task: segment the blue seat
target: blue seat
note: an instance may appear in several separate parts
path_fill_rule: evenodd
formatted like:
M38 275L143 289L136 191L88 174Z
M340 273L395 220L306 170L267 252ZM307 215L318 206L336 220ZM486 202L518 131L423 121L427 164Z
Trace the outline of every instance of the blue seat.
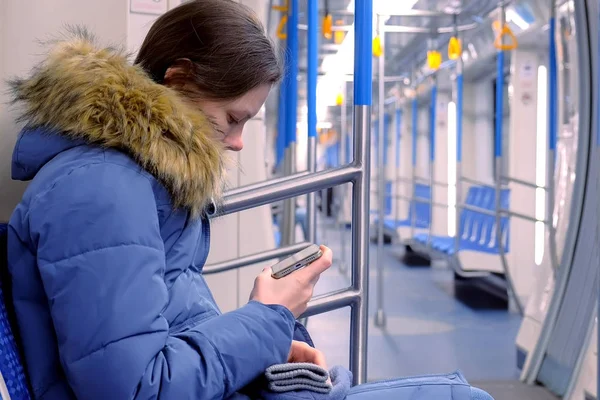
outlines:
M0 373L3 378L9 393L11 400L27 400L31 399L25 374L23 365L18 350L15 338L12 331L8 311L5 303L5 299L3 289L3 283L0 279ZM7 242L7 224L0 224L0 268L2 272L1 276L5 276L7 272Z
M455 237L441 236L432 236L430 243L432 248L440 252L453 256L457 250L469 250L494 254L498 253L498 241L496 237L496 217L476 211L463 208L460 213L458 235L458 249ZM465 201L465 204L491 211L495 211L495 198L496 192L494 188L487 186L473 186L469 188ZM508 252L509 217L502 217L500 221L505 251ZM508 209L510 191L502 188L501 195L501 208ZM414 237L415 241L424 244L428 242L428 234L419 234Z
M384 227L391 230L394 230L400 227L411 227L413 212L415 216L415 228L425 229L429 227L430 219L430 204L424 202L411 200L409 204L409 211L407 219L396 220L391 216L388 215L384 220ZM414 196L420 198L430 200L431 198L431 193L430 186L422 184L416 183L414 187ZM391 213L391 201L390 199L389 208L389 212L387 205L386 208L387 215ZM391 200L391 185L389 188L389 195ZM375 218L375 222L376 224L379 218ZM377 211L370 210L372 213L376 213Z

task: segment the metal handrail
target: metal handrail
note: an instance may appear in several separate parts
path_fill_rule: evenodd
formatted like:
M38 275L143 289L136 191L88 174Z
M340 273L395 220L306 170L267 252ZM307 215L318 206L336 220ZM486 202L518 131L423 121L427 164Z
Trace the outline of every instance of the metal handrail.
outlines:
M309 303L307 310L300 317L304 318L336 310L341 308L358 304L361 297L361 292L350 288L346 288L339 291L333 292L313 298Z
M383 308L384 298L384 270L384 256L383 251L384 231L385 185L385 157L386 150L385 145L387 126L385 119L385 56L387 52L382 52L378 57L377 65L378 69L378 132L377 155L377 177L378 199L377 241L376 262L376 277L377 281L375 326L381 328L385 326L385 313ZM385 21L380 14L377 17L377 32L380 42L381 48L385 48Z
M222 203L218 208L218 216L237 212L310 193L347 183L356 183L363 175L364 168L356 162L347 166L318 172L313 174L305 173L299 173L275 180L265 181L236 188L226 192Z
M504 180L522 185L528 187L535 189L542 189L548 191L549 189L548 187L535 184L535 183L530 182L516 178L507 176L502 176L501 179Z
M475 179L463 176L459 177L460 181L472 184L473 185L482 186L484 187L495 188L495 184L493 183L488 183Z
M369 250L368 245L370 181L370 124L372 97L372 67L371 63L372 45L373 0L355 0L355 59L353 160L350 164L339 168L314 173L296 174L287 177L245 186L227 192L215 215L220 216L257 207L347 183L352 183L352 285L347 289L315 298L309 303L309 307L302 317L318 314L347 306L351 306L350 339L350 367L355 385L366 382L368 311Z
M533 222L542 222L547 225L549 221L537 218L524 214L510 210L501 208L498 210L494 209L494 210L487 209L472 205L464 203L456 206L458 210L463 209L468 210L487 215L496 217L494 216L500 215L514 217L525 220Z
M398 182L399 182L412 184L413 182L412 178L408 178L400 176L399 176L395 179L397 183Z
M204 266L202 273L205 275L214 274L244 267L270 260L289 256L307 247L312 243L309 242L305 242L256 253L250 255L211 264Z
M495 202L497 211L501 208L501 200L502 184L501 180L503 155L502 146L503 139L502 135L503 117L503 91L505 50L501 45L497 51L496 66L497 64L496 83L496 117L494 135L495 133L495 172L496 182ZM498 245L498 252L504 272L508 289L509 295L513 300L516 307L520 315L524 315L524 307L516 291L516 287L510 270L505 252L504 246ZM498 17L499 26L502 27L506 24L506 6L502 3ZM501 223L501 214L496 212L496 238L502 238ZM504 37L500 36L500 46Z
M415 181L429 184L430 183L436 186L447 187L449 184L446 182L445 182L434 180L431 182L430 182L429 178L422 178L417 176L415 179Z

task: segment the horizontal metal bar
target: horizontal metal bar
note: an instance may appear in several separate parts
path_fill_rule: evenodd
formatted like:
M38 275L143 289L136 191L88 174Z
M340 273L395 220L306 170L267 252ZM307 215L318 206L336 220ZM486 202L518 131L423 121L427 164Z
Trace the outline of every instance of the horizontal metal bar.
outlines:
M509 210L503 209L498 210L502 215L506 215L533 222L542 222L547 225L548 221L539 219L520 213ZM491 216L496 216L495 210L490 210L467 204L462 204L456 207L459 209L464 209Z
M384 33L402 33L425 34L432 34L432 29L428 27L402 26L400 25L385 25L383 29ZM433 32L442 33L453 33L456 29L456 31L461 32L474 29L480 25L477 23L471 23L469 24L459 25L455 28L454 26L440 27L436 30L434 27ZM352 30L352 25L339 25L331 27L331 31L348 31Z
M277 178L267 180L248 185L242 186L228 191L223 195L226 197L236 194L243 191L250 190L254 188L259 188L264 187L270 185L277 185L284 182L287 182L289 179L294 178L310 176L310 171L302 171L300 172L296 172L292 175L281 176Z
M432 183L436 186L447 187L448 185L448 183L447 182L435 181ZM416 181L429 184L429 178L415 177L415 181Z
M400 13L384 13L378 15L389 16L404 16L425 17L441 17L454 16L460 14L457 12L452 12L434 11L426 10L410 9L412 10L407 10Z
M400 13L384 13L378 15L387 16L401 16L424 17L445 17L458 15L459 13L452 12L434 11L426 10L410 9L412 10L407 10ZM338 15L353 16L355 12L348 10L333 10L329 13L333 15Z
M331 187L351 182L355 182L362 175L362 168L351 164L351 165L310 174L308 172L304 173L296 174L271 181L267 181L245 186L228 191L225 195L224 201L219 207L216 217L241 211L257 207L290 198L306 194Z
M309 303L307 311L299 318L303 318L324 313L352 305L352 304L357 303L360 298L360 292L351 288L347 288L342 290L315 297Z
M504 209L500 209L500 213L521 219L533 222L542 222L545 224L549 223L544 219L538 219L534 217L524 214Z
M434 206L443 208L447 208L449 207L448 204L441 203L437 202L433 202L430 200L426 198L418 197L413 197L414 201L416 202L428 204L432 204Z
M397 182L410 183L412 183L412 178L408 177L409 178L405 177L399 176L397 178Z
M548 190L545 186L538 185L534 183L523 180L517 178L511 177L502 176L501 179L505 180L522 185L528 187L537 189L537 188L541 189Z
M400 195L393 196L397 199L405 200L407 201L411 201L414 199L410 196L409 196L398 194Z
M467 204L461 204L456 206L458 210L463 209L468 210L487 215L496 217L496 212L494 211L475 206Z
M459 32L461 32L474 29L478 27L479 23L475 22L475 23L460 25L457 26L456 29ZM452 33L456 30L453 26L449 26L447 27L442 27L437 29L438 33Z
M462 182L466 182L471 184L481 186L495 188L495 186L494 184L486 183L485 182L470 178L463 176L460 177L460 178Z
M432 29L427 27L401 26L386 25L384 29L385 32L394 33L406 33L427 34L431 34ZM473 23L469 24L459 25L455 28L454 26L443 27L437 28L437 33L453 33L456 29L456 31L461 32L474 29L480 25L477 23ZM434 32L436 31L434 28Z
M302 250L311 244L307 242L304 242L287 246L253 254L212 264L206 265L202 271L204 275L213 274L247 266L277 258L286 257Z

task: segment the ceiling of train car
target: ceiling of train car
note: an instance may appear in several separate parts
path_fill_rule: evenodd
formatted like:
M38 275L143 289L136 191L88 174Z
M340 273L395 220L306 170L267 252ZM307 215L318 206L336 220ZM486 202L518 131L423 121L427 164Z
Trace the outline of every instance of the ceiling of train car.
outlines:
M479 75L488 73L494 69L494 33L491 27L491 22L496 16L498 0L401 0L408 9L425 10L457 15L456 20L458 25L471 24L477 27L463 33L463 59L465 63L465 71L470 70L472 80ZM386 58L385 65L385 77L396 77L405 84L409 82L406 78L415 76L419 77L427 72L425 66L428 38L433 37L428 33L387 33L385 39ZM519 0L510 3L508 21L515 34L519 35L519 45L539 45L543 29L529 29L545 25L549 15L547 0ZM306 29L306 1L300 1L299 22L301 26L299 37L299 65L298 106L300 110L306 105L306 56L307 52ZM386 24L432 29L453 26L454 18L450 15L433 17L413 16L394 16L388 19ZM353 0L327 0L327 7L333 16L334 22L338 20L344 25L350 25L354 22L353 9ZM342 47L324 38L319 29L319 74L322 80L326 72L340 76L339 72L325 68L326 59L335 55ZM439 34L436 39L439 49L447 60L446 47L451 34ZM270 34L275 38L279 15L273 12L270 17L269 28ZM275 92L268 101L267 106L270 115L276 115L278 99ZM324 0L319 0L319 17L323 17L326 5ZM347 91L347 103L352 104L352 88ZM386 93L399 83L386 83ZM521 35L526 30L535 31L527 35ZM377 90L374 90L374 102L377 102ZM277 4L283 0L272 0L272 4ZM387 3L393 0L378 0ZM374 74L378 64L374 63Z

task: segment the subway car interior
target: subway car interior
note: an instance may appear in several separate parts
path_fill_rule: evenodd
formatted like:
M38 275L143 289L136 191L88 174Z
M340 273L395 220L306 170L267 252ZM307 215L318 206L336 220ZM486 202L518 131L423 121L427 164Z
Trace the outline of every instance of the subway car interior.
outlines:
M598 398L598 316L600 252L600 69L600 1L584 0L238 0L254 9L284 59L284 78L271 92L263 108L244 127L245 146L228 167L227 189L218 211L211 219L211 248L202 272L222 313L239 308L247 302L256 277L263 269L315 242L333 249L333 265L322 274L307 312L300 318L329 364L347 366L358 383L460 371L469 382L498 400L537 399L589 400ZM39 56L39 42L67 24L84 24L105 42L124 43L134 55L154 20L185 0L147 0L61 1L0 0L0 75L3 79L0 112L0 232L5 228L27 185L11 180L10 163L19 127L9 106L4 80L31 70ZM3 399L25 399L13 388L24 373L17 356L8 354L16 348L3 297L0 309L0 393Z

